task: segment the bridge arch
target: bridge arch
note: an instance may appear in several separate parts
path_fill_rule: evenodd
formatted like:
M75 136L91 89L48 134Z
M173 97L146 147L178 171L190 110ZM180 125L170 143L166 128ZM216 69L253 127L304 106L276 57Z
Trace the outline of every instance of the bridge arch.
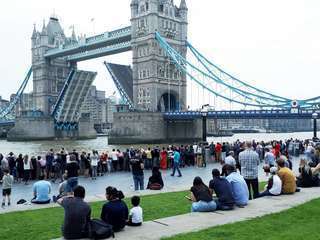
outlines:
M159 112L169 112L178 111L179 109L179 100L178 95L174 92L164 92L159 99L157 107Z

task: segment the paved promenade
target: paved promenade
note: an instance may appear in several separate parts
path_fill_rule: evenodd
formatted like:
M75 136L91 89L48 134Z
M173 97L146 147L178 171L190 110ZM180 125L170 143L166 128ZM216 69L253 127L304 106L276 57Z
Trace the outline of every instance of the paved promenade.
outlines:
M320 197L320 188L312 188L308 189L302 189L302 191L293 195L284 195L277 197L267 197L258 199L251 201L247 207L243 208L237 208L232 211L219 211L208 213L193 213L176 216L143 223L143 226L136 228L128 227L123 231L116 234L116 240L125 240L129 239L136 240L157 240L166 237L170 237L178 234L192 232L206 229L212 227L237 222L263 216L268 214L275 213L300 205L309 201Z
M123 191L126 197L130 197L138 193L133 191L133 181L131 173L118 172L116 173L112 173L102 177L99 177L94 181L89 178L79 177L79 184L84 186L86 189L86 201L92 202L97 201L105 201L105 188L108 186L113 186ZM182 178L174 177L170 177L171 170L162 171L162 174L165 185L164 189L161 191L142 191L137 194L141 195L157 194L163 192L170 192L181 191L189 189L192 185L194 177L200 176L207 185L212 178L211 172L213 168L217 168L221 169L221 165L216 163L214 164L208 164L207 168L190 167L181 169L183 176ZM29 185L19 184L15 184L13 188L12 199L12 206L10 207L0 208L0 214L15 211L32 210L30 209L46 208L58 206L55 204L50 204L41 206L37 205L16 205L16 202L20 199L25 199L29 202L32 198L32 181ZM259 181L266 181L267 179L262 169L262 163L259 169ZM51 195L57 195L59 184L52 184L52 191ZM151 171L145 171L145 186L151 174ZM298 158L293 161L294 171L297 172L298 164Z

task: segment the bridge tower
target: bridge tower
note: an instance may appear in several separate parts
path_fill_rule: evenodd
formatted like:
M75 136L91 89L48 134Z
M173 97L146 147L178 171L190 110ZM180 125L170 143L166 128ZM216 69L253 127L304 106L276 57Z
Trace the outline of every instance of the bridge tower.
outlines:
M77 66L72 66L62 58L58 58L50 60L44 57L45 53L50 49L55 48L59 48L69 42L76 42L77 40L74 31L71 38L66 37L57 17L51 16L47 25L44 23L41 31L37 31L35 27L31 38L32 46L32 58L33 80L33 93L35 110L41 111L46 116L50 116L51 108L55 103L57 98L72 67L76 67Z
M133 58L133 96L135 108L140 110L157 112L181 110L186 109L186 75L180 72L164 53L155 39L155 32L158 32L186 59L187 50L186 43L188 32L188 9L185 0L181 0L180 7L175 6L173 0L132 0L131 5L132 44Z

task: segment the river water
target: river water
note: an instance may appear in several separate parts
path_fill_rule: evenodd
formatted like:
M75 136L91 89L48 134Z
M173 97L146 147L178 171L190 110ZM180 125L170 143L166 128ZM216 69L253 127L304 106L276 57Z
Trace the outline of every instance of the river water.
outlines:
M45 154L51 147L55 150L59 150L63 147L68 151L72 151L74 148L78 151L85 151L98 150L99 152L104 151L110 151L114 148L124 150L131 146L121 145L116 146L108 145L108 137L98 137L100 138L89 140L67 141L46 141L24 142L8 142L5 140L0 140L0 153L7 154L11 151L16 154L21 153L31 155ZM268 133L246 134L236 134L232 137L228 137L208 138L208 142L232 142L238 139L242 141L253 140L259 141L284 140L291 138L305 139L309 139L313 137L313 132L300 132L298 133ZM145 144L135 145L134 147L144 148L153 146Z

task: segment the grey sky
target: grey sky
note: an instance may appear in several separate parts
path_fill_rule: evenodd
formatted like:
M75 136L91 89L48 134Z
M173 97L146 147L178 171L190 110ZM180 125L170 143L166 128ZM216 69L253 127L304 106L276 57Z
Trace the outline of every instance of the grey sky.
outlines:
M194 0L187 1L189 9L189 41L204 54L227 71L245 81L258 87L289 98L307 98L320 95L317 85L319 76L320 50L320 10L320 2L315 0ZM0 95L6 98L18 89L31 62L31 43L30 39L34 22L41 30L43 19L47 20L54 11L58 16L67 35L71 33L70 26L74 24L77 35L84 33L91 35L130 25L130 0L92 0L88 1L80 0L30 0L26 1L16 0L2 1L0 12L0 46L1 60ZM107 91L107 95L113 94L114 86L101 62L105 60L125 64L131 64L131 53L118 55L80 63L79 68L98 71L99 75L95 83L99 89ZM93 17L95 22L89 22ZM180 0L175 1L178 5Z

